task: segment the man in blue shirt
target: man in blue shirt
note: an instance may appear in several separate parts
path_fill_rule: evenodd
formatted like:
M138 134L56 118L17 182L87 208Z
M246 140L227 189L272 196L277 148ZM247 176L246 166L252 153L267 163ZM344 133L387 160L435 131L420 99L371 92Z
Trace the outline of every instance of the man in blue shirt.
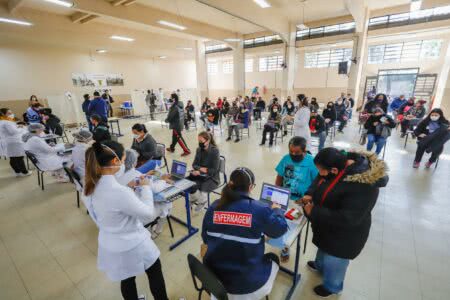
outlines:
M317 169L314 163L312 155L308 154L306 151L307 140L302 137L293 137L289 142L289 154L284 156L275 169L277 173L277 176L275 182L276 185L290 189L291 193L291 200L297 200L303 197L306 192L318 173Z
M108 104L105 100L100 97L100 93L97 91L93 94L95 99L91 101L88 108L88 115L90 116L95 115L99 115L105 123L106 122L108 121Z

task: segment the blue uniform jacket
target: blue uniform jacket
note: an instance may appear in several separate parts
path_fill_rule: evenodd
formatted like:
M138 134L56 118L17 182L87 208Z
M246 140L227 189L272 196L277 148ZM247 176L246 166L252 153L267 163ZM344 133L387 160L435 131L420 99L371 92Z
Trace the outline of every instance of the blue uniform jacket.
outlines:
M406 99L402 100L399 98L395 98L391 104L390 107L391 110L396 111L406 102Z
M107 121L108 113L108 105L106 101L99 97L91 101L88 108L88 115L91 116L95 114L100 116L104 119L105 123Z
M218 202L214 202L209 208L204 217L202 231L202 238L208 249L203 261L216 275L223 284L229 294L247 294L256 291L266 283L271 273L272 262L264 257L265 247L265 235L275 239L287 232L288 226L281 210L277 209L273 210L266 204L243 195L241 199L224 208L216 209Z

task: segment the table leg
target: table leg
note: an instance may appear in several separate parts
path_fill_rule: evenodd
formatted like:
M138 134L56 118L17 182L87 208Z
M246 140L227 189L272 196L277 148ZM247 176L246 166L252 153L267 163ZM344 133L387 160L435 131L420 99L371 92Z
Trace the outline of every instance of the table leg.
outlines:
M185 193L185 198L186 218L186 222L183 221L173 216L170 216L170 218L179 224L183 225L184 226L188 229L188 234L183 237L179 240L170 246L169 249L171 251L177 247L188 239L199 231L199 229L192 226L191 221L191 216L189 198L189 193L187 190Z
M120 128L120 123L118 119L117 122L118 132L119 136L122 136Z
M110 121L109 124L110 124L111 134L112 136L114 133L114 129L113 122Z
M292 276L292 285L288 292L288 293L285 299L287 300L291 299L292 296L298 283L300 282L301 276L298 272L299 267L300 253L300 241L301 237L300 233L297 237L296 248L295 260L294 271L288 269L282 266L280 266L280 270L283 272L287 273L288 275Z

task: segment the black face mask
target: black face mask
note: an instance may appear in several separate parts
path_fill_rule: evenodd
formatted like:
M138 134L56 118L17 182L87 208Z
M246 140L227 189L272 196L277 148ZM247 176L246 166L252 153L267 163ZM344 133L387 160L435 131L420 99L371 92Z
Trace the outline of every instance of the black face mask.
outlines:
M323 176L321 175L322 178L328 181L333 179L337 176L331 172L330 171L327 175Z
M304 156L303 154L297 155L290 154L290 156L292 160L293 161L297 163L301 162L303 160Z
M200 142L199 145L200 149L203 150L207 147L206 146L205 143Z

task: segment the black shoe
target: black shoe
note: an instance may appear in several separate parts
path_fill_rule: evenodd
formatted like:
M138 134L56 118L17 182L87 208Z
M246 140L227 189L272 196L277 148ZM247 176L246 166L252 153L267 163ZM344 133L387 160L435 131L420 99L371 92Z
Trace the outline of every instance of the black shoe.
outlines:
M287 136L287 131L284 131L283 134L283 136Z
M261 142L260 145L260 146L264 146L265 144L265 142Z
M315 261L308 261L307 264L308 268L312 271L314 272L318 272L318 270L315 264Z
M334 294L325 289L326 288L322 285L318 285L313 289L315 294L320 297L325 298L329 297L330 296Z
M238 138L233 142L237 143L241 140Z
M231 139L231 137L229 137L225 140L228 141L232 140Z
M400 136L400 138L404 138L406 135L406 133L402 133Z

